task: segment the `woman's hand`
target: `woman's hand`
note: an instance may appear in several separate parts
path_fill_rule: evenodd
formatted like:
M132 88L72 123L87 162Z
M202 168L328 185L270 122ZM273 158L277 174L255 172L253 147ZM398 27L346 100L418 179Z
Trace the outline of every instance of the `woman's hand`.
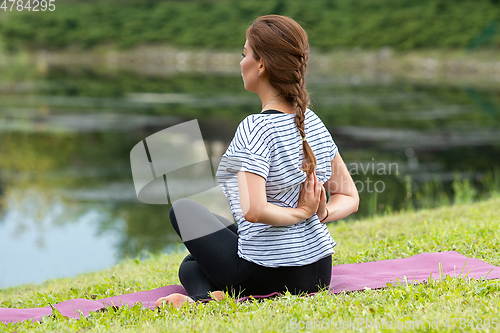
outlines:
M322 184L318 180L315 171L308 176L306 180L301 186L301 191L299 195L298 203L297 208L303 211L304 215L304 221L314 215L318 211L321 200L322 191L324 192ZM326 203L326 197L325 199L325 205Z
M322 186L320 187L322 187L319 205L316 213L320 221L321 221L326 217L328 213L326 209L326 192L325 194L326 189ZM321 222L324 223L326 222Z

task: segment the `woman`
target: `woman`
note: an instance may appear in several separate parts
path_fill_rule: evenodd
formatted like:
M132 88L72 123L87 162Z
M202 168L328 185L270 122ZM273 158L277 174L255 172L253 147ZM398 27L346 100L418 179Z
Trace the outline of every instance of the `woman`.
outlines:
M258 94L262 102L262 112L247 117L239 125L234 138L222 158L217 171L217 180L229 202L237 225L189 199L182 199L175 202L170 212L170 221L190 252L181 264L178 277L190 296L174 294L158 299L157 306L164 301L178 307L185 303L211 298L222 299L224 291L229 290L239 296L268 294L273 292L312 293L330 285L333 248L336 244L330 235L325 223L343 218L357 211L359 200L357 190L330 134L316 114L308 108L309 98L305 86L305 75L309 49L307 35L300 25L291 18L275 15L258 17L247 30L243 56L240 66L245 89ZM330 194L330 201L326 203L326 195L322 183Z

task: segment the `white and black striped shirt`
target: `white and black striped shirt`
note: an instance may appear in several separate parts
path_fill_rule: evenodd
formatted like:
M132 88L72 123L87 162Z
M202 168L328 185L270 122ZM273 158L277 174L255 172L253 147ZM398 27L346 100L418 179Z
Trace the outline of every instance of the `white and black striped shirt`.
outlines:
M239 199L237 171L248 171L266 178L266 193L268 202L284 207L297 207L301 184L306 180L306 173L300 170L303 158L302 139L294 121L295 114L289 114L274 110L267 110L261 113L249 115L239 125L233 139L221 160L216 174L217 180L228 200L233 214L238 225L238 255L242 258L260 265L269 267L290 266L300 266L312 263L333 253L335 244L325 224L321 224L316 214L303 222L289 226L275 226L247 221L243 215ZM305 115L305 130L307 141L311 147L317 160L316 173L319 181L325 183L331 176L331 162L338 150L329 132L319 117L312 110L307 109Z

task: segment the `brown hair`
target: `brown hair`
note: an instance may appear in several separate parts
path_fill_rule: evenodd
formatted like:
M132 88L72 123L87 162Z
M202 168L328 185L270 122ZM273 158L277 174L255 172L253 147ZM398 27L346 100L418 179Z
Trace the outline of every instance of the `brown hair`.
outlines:
M301 137L305 138L305 127L304 122L306 109L309 105L310 101L306 87L305 78L309 47L307 33L296 21L289 17L277 15L267 15L256 18L246 32L246 37L256 60L263 60L270 84L284 96L286 101L296 109L295 123ZM308 142L303 140L303 147L304 159L307 163L307 169L302 169L308 175L314 171L317 162L314 154Z

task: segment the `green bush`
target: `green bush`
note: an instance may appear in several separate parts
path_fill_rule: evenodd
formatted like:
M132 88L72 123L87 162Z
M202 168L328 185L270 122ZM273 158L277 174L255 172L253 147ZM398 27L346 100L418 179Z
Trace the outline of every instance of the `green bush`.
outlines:
M500 8L495 0L487 1L462 0L458 1L434 0L413 1L409 0L379 0L375 1L353 0L311 0L306 2L301 0L191 1L133 2L108 1L70 2L58 3L55 11L48 11L36 13L26 11L9 13L0 23L0 36L8 50L14 51L20 48L40 48L57 49L73 44L86 48L110 41L120 48L129 48L142 43L159 43L182 47L203 47L223 49L240 48L244 42L244 33L249 23L257 16L268 14L278 14L290 16L302 23L309 35L311 45L321 50L342 47L380 48L387 45L400 50L443 47L452 48L466 48L475 45L500 46Z

